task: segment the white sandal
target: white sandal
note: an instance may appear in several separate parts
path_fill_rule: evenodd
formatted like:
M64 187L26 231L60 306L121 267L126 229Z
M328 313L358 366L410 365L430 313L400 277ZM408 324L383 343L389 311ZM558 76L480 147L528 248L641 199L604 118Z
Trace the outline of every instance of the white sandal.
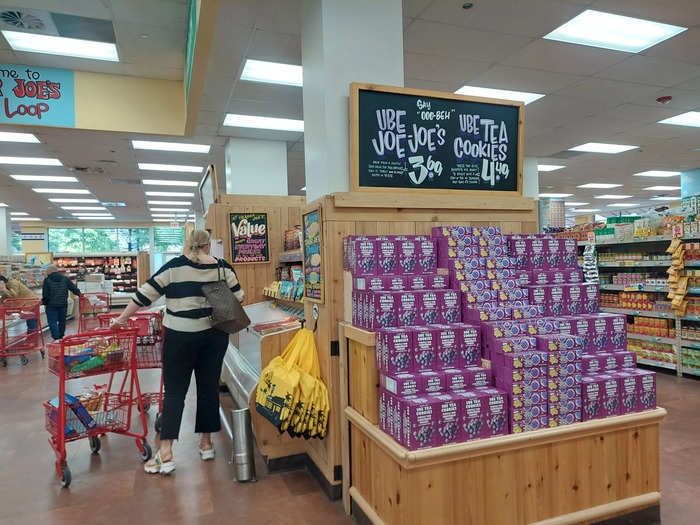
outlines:
M172 459L164 463L161 457L160 451L158 451L154 457L155 465L149 465L148 463L144 465L144 471L148 473L155 474L160 474L167 475L171 473L175 470L175 463Z
M212 448L205 450L199 448L199 451L200 457L202 461L213 460L215 457L215 450L212 445Z

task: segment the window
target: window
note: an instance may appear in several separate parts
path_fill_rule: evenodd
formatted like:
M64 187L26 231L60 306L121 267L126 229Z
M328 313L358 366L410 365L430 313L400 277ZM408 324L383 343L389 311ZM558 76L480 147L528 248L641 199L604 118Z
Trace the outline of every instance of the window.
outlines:
M84 228L83 233L84 253L107 252L119 252L119 246L117 232L117 228Z
M184 248L184 227L153 227L154 239L154 252L182 252Z
M119 251L148 251L150 247L150 233L149 228L118 228L118 235Z
M82 228L48 228L48 251L56 253L56 252L83 253L83 233Z
M12 243L13 253L21 253L22 251L22 243L21 232L19 231L13 231L12 236Z

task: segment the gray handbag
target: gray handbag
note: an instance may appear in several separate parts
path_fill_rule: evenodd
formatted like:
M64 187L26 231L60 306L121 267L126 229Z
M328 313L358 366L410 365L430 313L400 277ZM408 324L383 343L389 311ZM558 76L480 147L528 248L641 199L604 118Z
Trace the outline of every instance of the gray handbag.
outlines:
M226 280L221 278L221 261L217 259L217 267L218 281L202 285L202 291L212 308L211 320L213 328L230 334L234 334L246 328L251 322L243 308L240 302L228 286Z

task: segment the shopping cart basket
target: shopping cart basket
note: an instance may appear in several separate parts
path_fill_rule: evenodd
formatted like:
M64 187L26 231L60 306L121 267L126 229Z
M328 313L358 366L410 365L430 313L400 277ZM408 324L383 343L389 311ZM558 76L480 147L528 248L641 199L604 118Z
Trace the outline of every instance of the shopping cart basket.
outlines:
M79 298L79 326L78 331L81 332L98 329L100 325L97 317L99 314L110 313L110 294L104 293L97 293L87 292L81 294Z
M37 298L7 298L0 306L1 327L0 338L0 359L3 366L7 366L7 358L11 356L20 357L22 365L28 364L27 355L34 352L40 352L43 359L45 345L40 315L41 301Z

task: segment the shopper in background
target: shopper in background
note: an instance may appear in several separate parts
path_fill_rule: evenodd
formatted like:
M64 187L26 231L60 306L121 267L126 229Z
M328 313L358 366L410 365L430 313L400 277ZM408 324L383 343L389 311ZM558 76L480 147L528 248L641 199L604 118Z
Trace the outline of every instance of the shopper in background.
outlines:
M0 274L0 304L9 298L30 298L35 299L38 297L30 289L19 280L12 278L7 278ZM37 328L37 319L27 319L26 322L27 328L27 332L34 332Z
M166 299L166 312L164 318L163 377L165 389L161 419L160 447L154 458L145 465L145 472L167 474L175 469L172 450L173 440L178 439L185 399L194 371L197 391L197 407L195 433L201 433L199 452L202 460L213 459L215 454L210 433L220 431L218 383L224 356L228 346L228 334L213 328L210 320L211 308L202 291L202 285L224 279L239 301L244 295L234 270L226 261L219 261L210 255L210 236L206 230L195 230L189 237L186 254L173 259L161 267L133 296L132 300L119 317L112 322L116 325L125 326L127 321L139 308L148 306L164 294Z
M68 294L69 290L78 296L82 295L80 291L72 281L60 272L54 264L48 266L46 271L47 275L43 282L42 293L42 302L45 306L46 315L51 334L54 340L59 340L63 338L65 334L67 312Z

